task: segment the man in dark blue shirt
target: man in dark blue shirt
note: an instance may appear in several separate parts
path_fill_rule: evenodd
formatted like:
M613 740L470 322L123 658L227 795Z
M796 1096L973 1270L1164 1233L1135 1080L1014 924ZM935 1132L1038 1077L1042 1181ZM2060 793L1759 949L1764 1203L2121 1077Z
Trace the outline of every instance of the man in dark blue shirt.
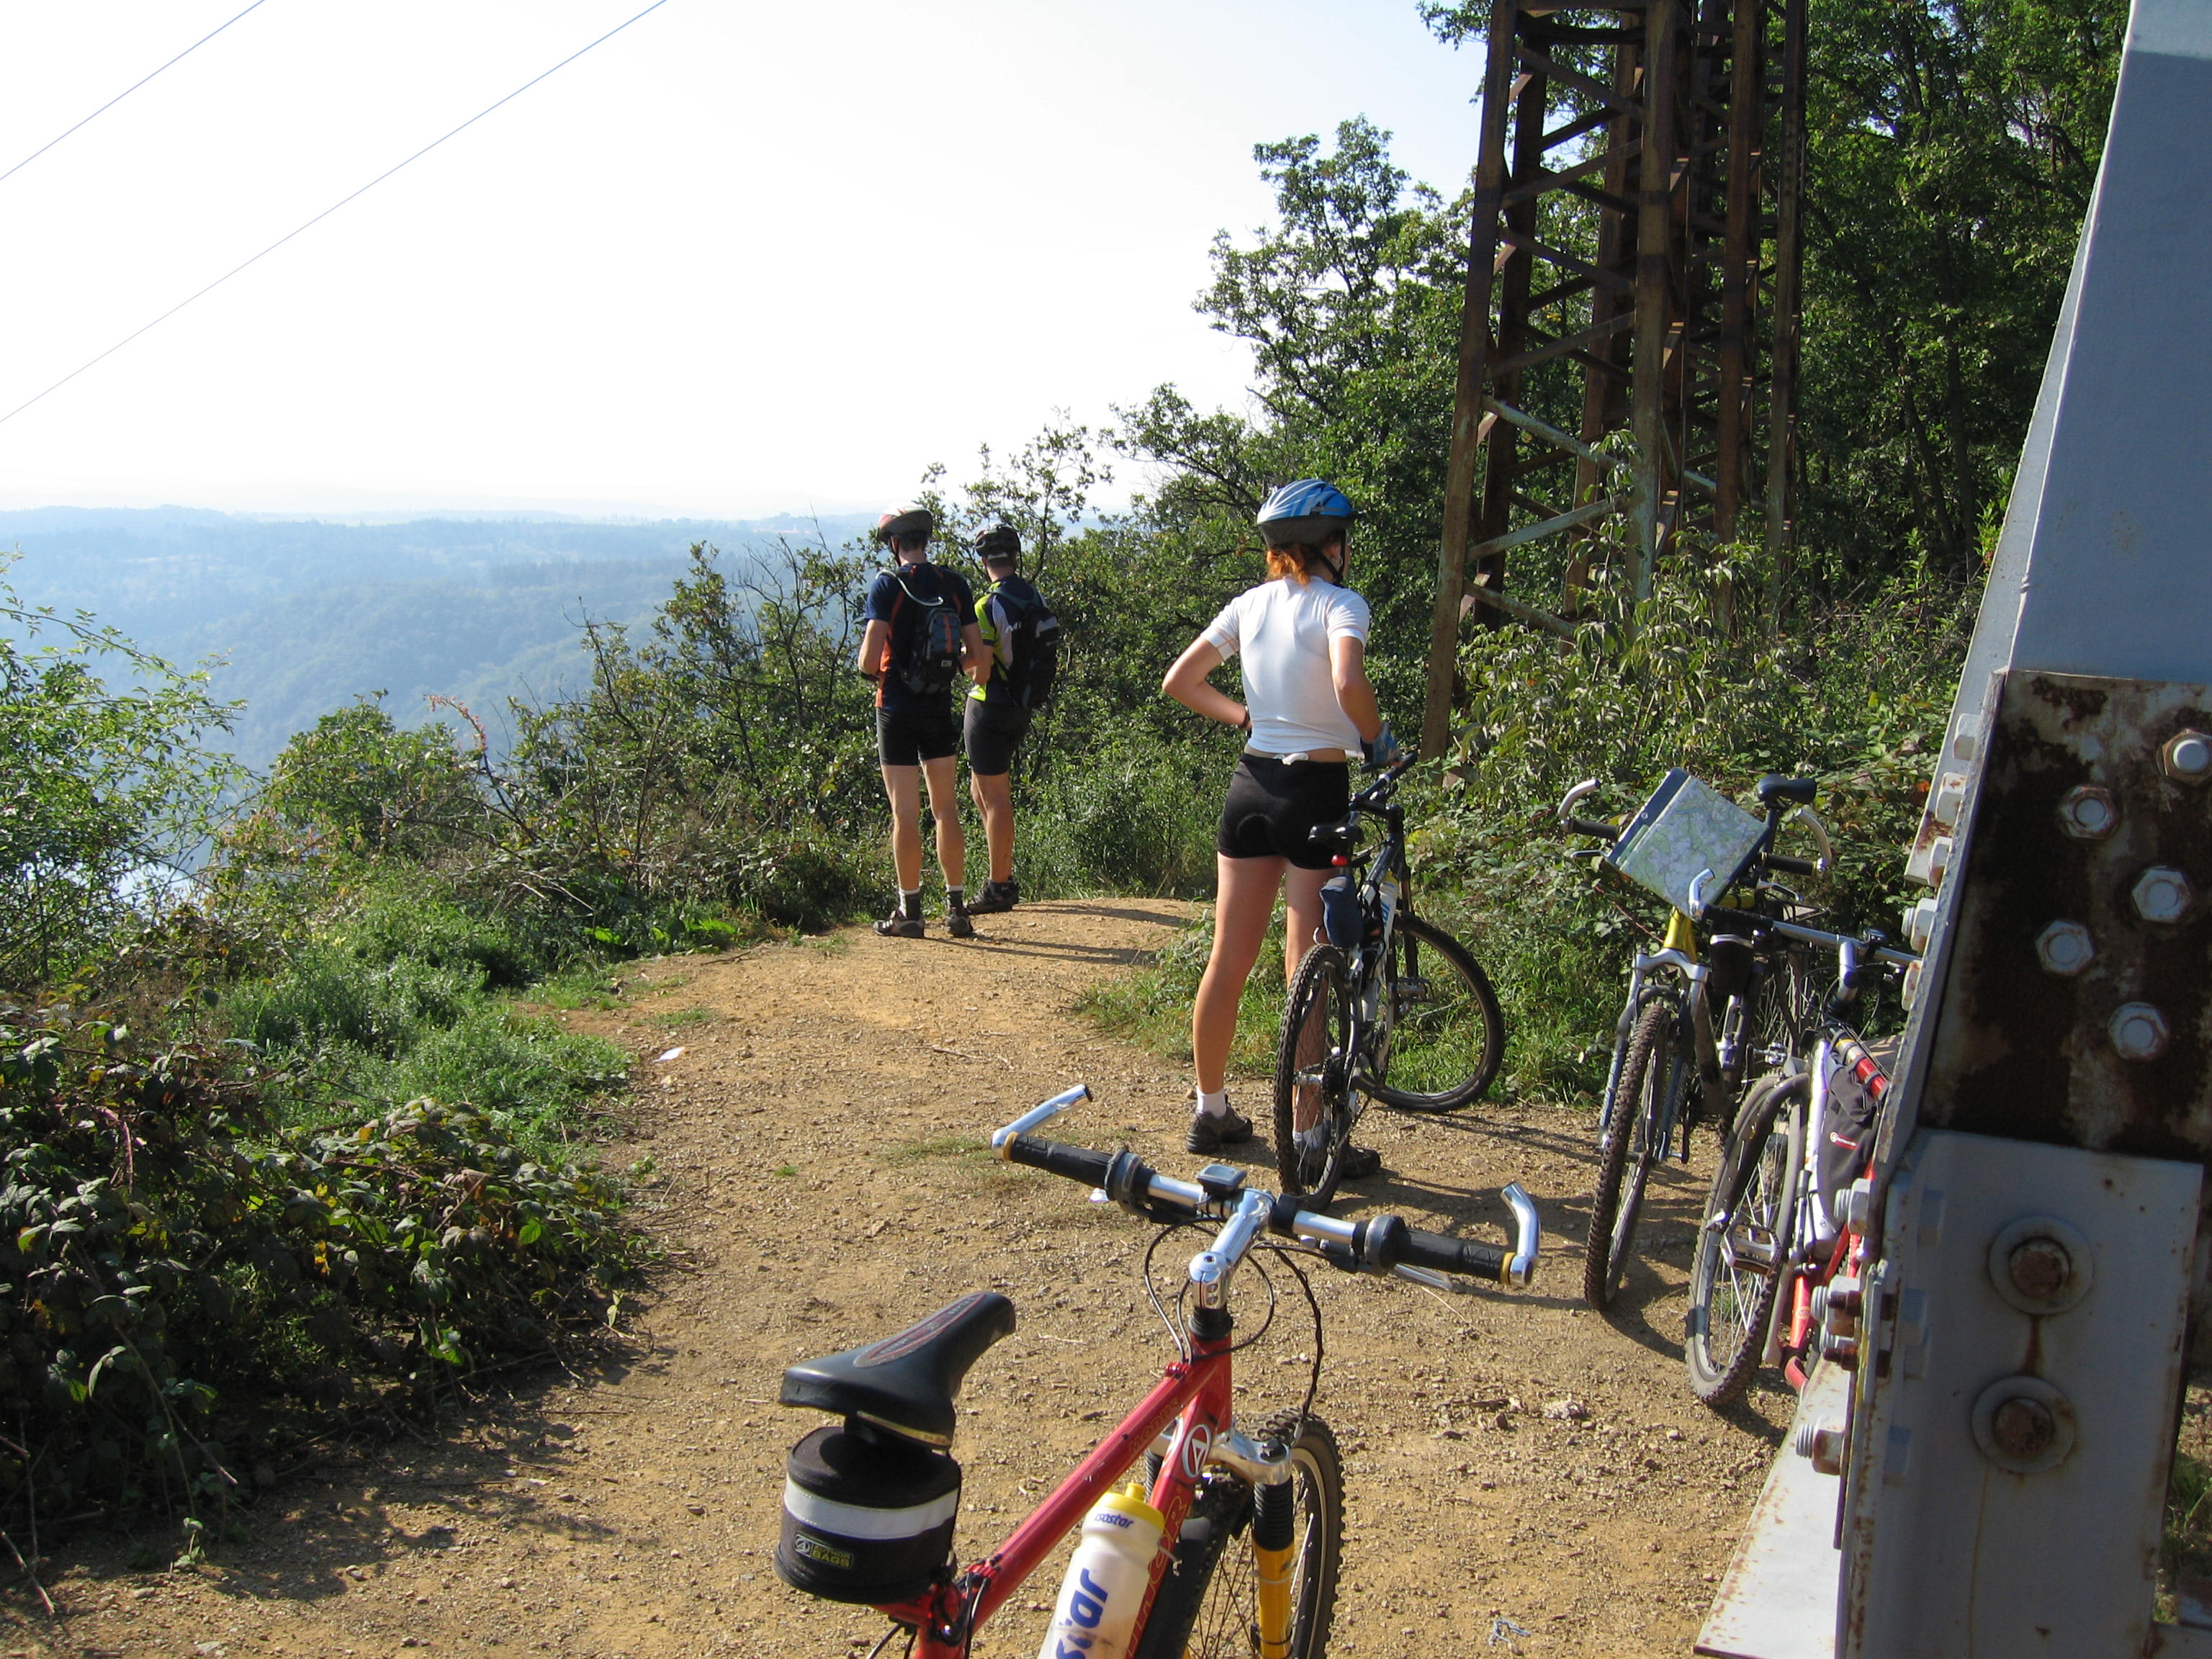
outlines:
M891 844L899 896L891 915L874 924L884 937L922 937L921 793L925 779L935 822L938 856L947 889L947 930L956 939L973 936L964 902L964 837L958 808L956 757L962 738L951 713L951 687L986 652L975 619L973 593L963 578L927 560L934 519L926 508L902 505L882 514L877 534L896 557L895 567L875 578L863 609L865 629L856 665L875 681L879 762L892 815Z

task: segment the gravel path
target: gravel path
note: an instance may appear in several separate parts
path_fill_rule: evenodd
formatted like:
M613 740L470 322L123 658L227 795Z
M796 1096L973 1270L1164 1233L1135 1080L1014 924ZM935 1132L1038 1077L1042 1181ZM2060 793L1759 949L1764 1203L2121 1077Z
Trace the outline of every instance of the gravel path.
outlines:
M523 1379L437 1442L370 1447L279 1485L208 1566L155 1574L125 1570L123 1539L86 1532L46 1544L58 1625L14 1601L5 1654L196 1658L269 1654L859 1655L884 1629L872 1613L813 1602L781 1586L771 1566L785 1451L817 1419L772 1405L781 1366L889 1333L968 1289L994 1285L1018 1302L1021 1328L978 1364L962 1401L963 1557L986 1550L1150 1384L1166 1355L1136 1275L1149 1230L1043 1175L999 1166L980 1150L991 1127L1078 1078L1099 1097L1060 1122L1066 1139L1128 1145L1179 1171L1185 1074L1133 1046L1103 1039L1070 1009L1084 988L1158 948L1186 912L1164 900L1026 905L973 940L882 941L866 933L643 965L617 1011L567 1017L641 1053L615 1165L650 1156L659 1170L641 1211L674 1255L634 1322L629 1363ZM1451 1119L1369 1118L1387 1169L1339 1206L1397 1210L1418 1224L1502 1239L1504 1182L1517 1178L1540 1200L1550 1257L1532 1293L1447 1297L1401 1283L1319 1278L1328 1358L1317 1405L1347 1449L1348 1538L1335 1655L1686 1655L1787 1415L1790 1399L1765 1378L1744 1407L1717 1418L1689 1397L1679 1359L1683 1276L1706 1169L1667 1172L1644 1222L1651 1255L1610 1321L1583 1310L1572 1293L1590 1176L1585 1112L1482 1104ZM1313 1338L1296 1295L1240 1373L1241 1410L1253 1421L1299 1396ZM975 1644L978 1655L1033 1653L1057 1582L1056 1561ZM1171 1279L1188 1251L1179 1241L1159 1253Z

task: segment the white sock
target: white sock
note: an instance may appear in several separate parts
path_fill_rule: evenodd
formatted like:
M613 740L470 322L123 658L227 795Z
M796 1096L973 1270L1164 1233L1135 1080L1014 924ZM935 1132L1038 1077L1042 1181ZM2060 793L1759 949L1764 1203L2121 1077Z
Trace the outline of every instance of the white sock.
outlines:
M1228 1091L1224 1090L1210 1092L1200 1091L1198 1096L1200 1111L1205 1115L1218 1118L1225 1116L1229 1109Z
M1302 1151L1320 1151L1325 1149L1328 1138L1327 1125L1317 1124L1312 1127L1295 1131L1295 1139Z

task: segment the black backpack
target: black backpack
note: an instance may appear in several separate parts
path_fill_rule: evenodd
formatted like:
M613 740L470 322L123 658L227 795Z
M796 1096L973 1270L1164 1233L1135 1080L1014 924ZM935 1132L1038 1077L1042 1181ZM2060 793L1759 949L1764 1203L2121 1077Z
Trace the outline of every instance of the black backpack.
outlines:
M892 623L894 649L900 655L896 669L904 684L921 696L944 694L951 686L960 670L964 618L951 585L933 576L927 585L935 591L931 597L917 592L902 576L893 573L902 597L895 608ZM903 618L897 613L910 603L918 613L911 618ZM906 623L903 650L898 647L902 620Z
M1034 586L1023 579L1017 578L994 585L988 592L998 601L1006 620L1005 641L1008 659L1003 670L1005 681L1022 707L1033 712L1045 708L1051 696L1059 668L1061 623Z

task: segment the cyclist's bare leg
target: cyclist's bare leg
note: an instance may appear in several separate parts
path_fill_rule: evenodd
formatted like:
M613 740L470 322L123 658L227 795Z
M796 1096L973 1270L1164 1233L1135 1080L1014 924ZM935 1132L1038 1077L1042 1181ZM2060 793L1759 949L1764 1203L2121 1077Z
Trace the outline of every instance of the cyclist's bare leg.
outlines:
M1336 872L1331 868L1311 870L1290 866L1285 875L1286 924L1285 960L1286 983L1295 980L1298 967L1322 926L1321 892L1323 884Z
M884 764L880 768L891 811L890 843L897 884L902 893L916 892L921 888L922 853L920 832L921 767Z
M957 761L951 755L925 761L921 769L926 780L931 810L935 819L937 850L941 871L948 887L964 887L965 842L957 787ZM919 830L918 817L915 834L917 872L919 869Z
M1198 1086L1202 1093L1215 1093L1225 1087L1225 1070L1243 988L1259 955L1287 866L1281 857L1231 858L1218 854L1215 932L1211 954L1194 1003L1192 1045Z
M1011 797L1011 773L987 775L970 771L970 789L982 822L987 840L989 880L1002 885L1012 882L1013 875L1014 817Z

